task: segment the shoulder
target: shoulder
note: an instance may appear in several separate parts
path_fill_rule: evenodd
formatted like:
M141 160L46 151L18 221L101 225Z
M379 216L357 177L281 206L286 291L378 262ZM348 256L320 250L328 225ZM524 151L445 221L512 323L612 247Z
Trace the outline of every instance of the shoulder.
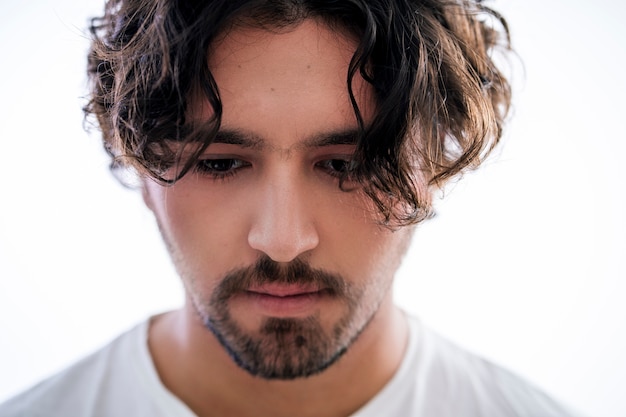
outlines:
M533 384L517 375L481 357L461 348L418 322L414 322L419 342L415 351L416 363L415 373L417 377L416 384L419 388L421 395L428 404L422 404L426 409L441 410L441 415L474 416L496 415L503 417L533 417L537 416L548 417L571 417L575 415Z
M138 354L136 346L146 332L147 323L143 323L123 334L106 346L59 373L43 381L15 397L0 405L0 415L4 417L30 416L29 417L83 416L102 415L101 405L107 402L105 397L116 396L116 402L131 394L128 390L133 387L128 382L128 374L137 364Z

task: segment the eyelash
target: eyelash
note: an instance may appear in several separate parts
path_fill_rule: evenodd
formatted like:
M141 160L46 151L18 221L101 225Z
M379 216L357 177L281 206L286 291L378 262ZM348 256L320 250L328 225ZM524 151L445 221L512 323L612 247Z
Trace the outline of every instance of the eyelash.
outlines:
M225 180L237 174L237 172L252 165L248 162L235 158L217 158L213 159L208 159L200 160L196 163L195 170L201 174L210 176L213 180ZM329 158L317 162L314 166L324 171L328 175L335 178L340 178L345 174L346 170L351 171L353 167L350 159L334 158ZM337 167L332 165L337 162L343 165L338 170ZM215 164L222 164L217 170Z
M216 180L224 180L235 175L240 170L250 166L250 163L244 161L236 158L217 158L215 159L208 159L200 160L196 163L195 170L202 174L207 175ZM217 164L215 163L228 164L227 169L217 169L214 167L209 166L209 164Z
M353 163L350 159L333 158L329 159L325 159L315 164L323 170L329 175L333 177L338 178L342 177L347 171L348 175L353 169ZM340 162L346 170L339 169L341 170L336 169L336 167L331 167L331 165L336 162Z

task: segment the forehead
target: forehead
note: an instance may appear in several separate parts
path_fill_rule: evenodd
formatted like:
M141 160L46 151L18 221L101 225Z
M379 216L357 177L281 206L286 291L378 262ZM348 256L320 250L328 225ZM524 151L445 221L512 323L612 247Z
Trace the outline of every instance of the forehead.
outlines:
M348 93L347 83L349 63L357 47L357 41L345 33L339 32L316 20L308 19L297 25L274 30L245 27L235 27L214 42L209 52L208 65L217 84L223 106L222 126L227 129L239 130L261 137L282 138L288 136L304 140L323 131L342 131L356 127L356 120ZM367 118L373 106L370 88L357 74L352 84L359 108Z
M254 63L257 76L283 74L293 70L300 71L304 74L325 69L334 71L340 67L346 69L356 49L356 40L346 32L330 27L319 19L308 18L298 24L277 28L260 28L252 26L236 25L214 41L209 51L209 67L214 71L240 69L247 64ZM265 56L270 59L260 59Z

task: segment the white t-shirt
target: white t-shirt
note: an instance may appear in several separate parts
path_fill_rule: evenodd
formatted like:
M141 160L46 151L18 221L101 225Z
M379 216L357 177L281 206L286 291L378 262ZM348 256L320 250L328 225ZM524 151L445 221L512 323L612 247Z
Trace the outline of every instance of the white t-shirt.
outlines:
M410 318L410 335L406 354L397 372L388 384L362 408L350 417L563 417L574 416L543 393L511 373L459 348L424 326L416 318ZM60 373L44 381L0 406L0 417L196 417L188 407L164 387L159 378L147 347L149 320L120 336L107 346Z

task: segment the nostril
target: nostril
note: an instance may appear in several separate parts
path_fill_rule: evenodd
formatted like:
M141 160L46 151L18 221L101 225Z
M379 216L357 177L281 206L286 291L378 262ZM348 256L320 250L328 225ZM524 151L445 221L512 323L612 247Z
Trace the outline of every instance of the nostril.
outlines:
M254 249L263 253L276 262L290 262L299 256L317 247L319 243L319 238L313 225L301 225L288 227L268 224L262 225L256 225L250 231L248 237L249 245Z

